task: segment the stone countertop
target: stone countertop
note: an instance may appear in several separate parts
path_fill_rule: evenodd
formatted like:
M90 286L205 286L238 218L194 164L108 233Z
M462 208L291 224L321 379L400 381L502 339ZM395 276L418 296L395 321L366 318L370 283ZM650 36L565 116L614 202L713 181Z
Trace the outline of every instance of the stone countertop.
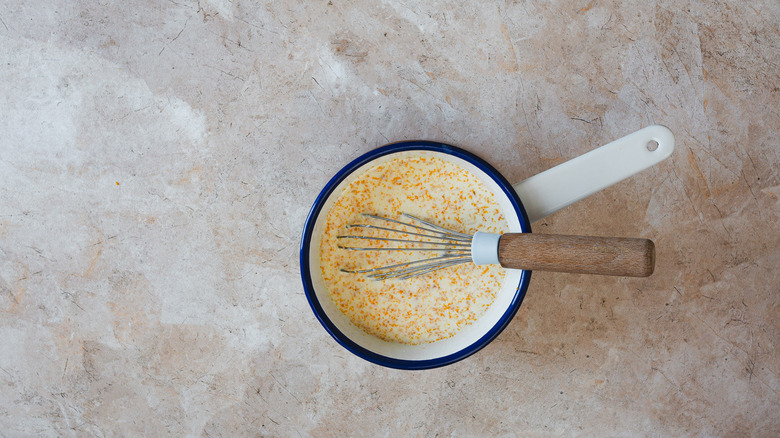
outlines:
M186 1L84 2L11 0L0 6L0 436L140 435L207 436L466 436L635 435L776 436L780 433L780 200L780 3L774 0L740 1L415 2L321 1L310 2ZM670 160L535 223L534 231L653 238L657 248L656 274L644 280L535 272L523 306L507 329L481 352L452 366L421 372L403 372L373 365L346 352L319 326L303 295L297 258L303 221L317 194L332 175L353 158L382 144L407 139L436 140L458 145L488 160L514 183L650 124L670 126L678 143Z

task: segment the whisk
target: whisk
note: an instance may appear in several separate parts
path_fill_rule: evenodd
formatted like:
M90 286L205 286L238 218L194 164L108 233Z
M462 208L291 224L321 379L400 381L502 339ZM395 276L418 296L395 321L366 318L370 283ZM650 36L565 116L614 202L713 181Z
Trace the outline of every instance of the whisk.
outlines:
M383 242L397 246L349 246L339 245L339 248L355 251L417 251L433 253L434 257L360 270L340 269L346 273L363 274L378 280L394 278L407 279L472 261L476 265L500 264L503 268L620 276L647 277L654 271L655 253L653 241L646 239L610 237L555 235L531 233L513 233L497 234L478 231L472 235L451 230L406 213L400 215L412 222L406 222L363 212L362 216L374 221L384 222L387 226L369 224L347 224L346 229L369 229L383 231L400 238L353 235L338 235L337 239ZM409 230L390 228L394 225L406 226Z

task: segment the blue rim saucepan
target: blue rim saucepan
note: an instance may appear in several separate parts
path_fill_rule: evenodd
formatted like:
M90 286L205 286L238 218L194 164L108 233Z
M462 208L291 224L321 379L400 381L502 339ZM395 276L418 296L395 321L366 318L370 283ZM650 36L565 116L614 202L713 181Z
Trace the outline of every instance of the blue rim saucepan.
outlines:
M322 278L319 258L320 238L328 212L345 187L364 171L385 161L408 156L432 156L455 163L473 174L495 195L511 233L531 233L530 223L663 161L674 151L674 136L668 128L660 125L651 125L527 179L513 187L489 164L471 153L447 144L424 141L409 141L387 145L366 153L347 165L330 180L317 198L305 222L300 251L301 273L306 296L317 318L338 343L356 355L376 364L399 369L427 369L451 364L474 354L498 336L515 315L526 293L531 275L530 271L506 269L506 275L494 301L484 315L449 338L423 345L407 345L385 341L367 334L350 322L331 300ZM525 208L517 193L525 200Z

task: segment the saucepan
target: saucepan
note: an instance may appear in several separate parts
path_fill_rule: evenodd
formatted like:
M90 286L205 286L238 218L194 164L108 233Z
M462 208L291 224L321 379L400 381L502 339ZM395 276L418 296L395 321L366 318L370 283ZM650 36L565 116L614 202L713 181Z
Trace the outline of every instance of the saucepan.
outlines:
M383 340L367 333L352 323L338 308L332 300L322 277L319 255L320 240L328 212L344 189L367 169L393 159L414 156L432 156L458 165L475 175L494 194L507 221L510 233L531 233L531 224L575 202L629 177L666 159L674 150L674 136L668 128L660 125L651 125L513 185L485 160L465 150L444 143L425 141L406 141L383 146L364 154L345 166L329 181L316 199L305 222L300 249L300 267L305 294L314 314L325 329L340 345L361 358L382 366L410 370L436 368L462 360L477 352L498 336L516 314L528 289L532 272L525 270L508 270L494 301L482 316L449 338L425 344L411 345Z

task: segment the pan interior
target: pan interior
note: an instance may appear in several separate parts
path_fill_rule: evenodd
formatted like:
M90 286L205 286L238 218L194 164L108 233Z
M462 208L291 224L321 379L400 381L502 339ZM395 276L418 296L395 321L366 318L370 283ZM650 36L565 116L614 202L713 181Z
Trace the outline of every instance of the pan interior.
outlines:
M484 315L449 338L427 344L411 345L385 341L367 333L350 322L332 301L321 274L319 254L320 241L328 213L344 189L364 172L370 168L388 161L400 158L423 157L433 157L456 164L476 176L489 190L493 192L507 222L510 232L522 232L520 219L512 201L493 177L469 161L447 153L427 150L412 150L392 153L378 157L354 169L339 182L324 202L315 222L308 257L314 293L326 317L342 335L361 347L375 354L398 360L418 361L436 359L454 354L477 343L501 321L516 295L522 274L521 270L508 270L494 301Z

